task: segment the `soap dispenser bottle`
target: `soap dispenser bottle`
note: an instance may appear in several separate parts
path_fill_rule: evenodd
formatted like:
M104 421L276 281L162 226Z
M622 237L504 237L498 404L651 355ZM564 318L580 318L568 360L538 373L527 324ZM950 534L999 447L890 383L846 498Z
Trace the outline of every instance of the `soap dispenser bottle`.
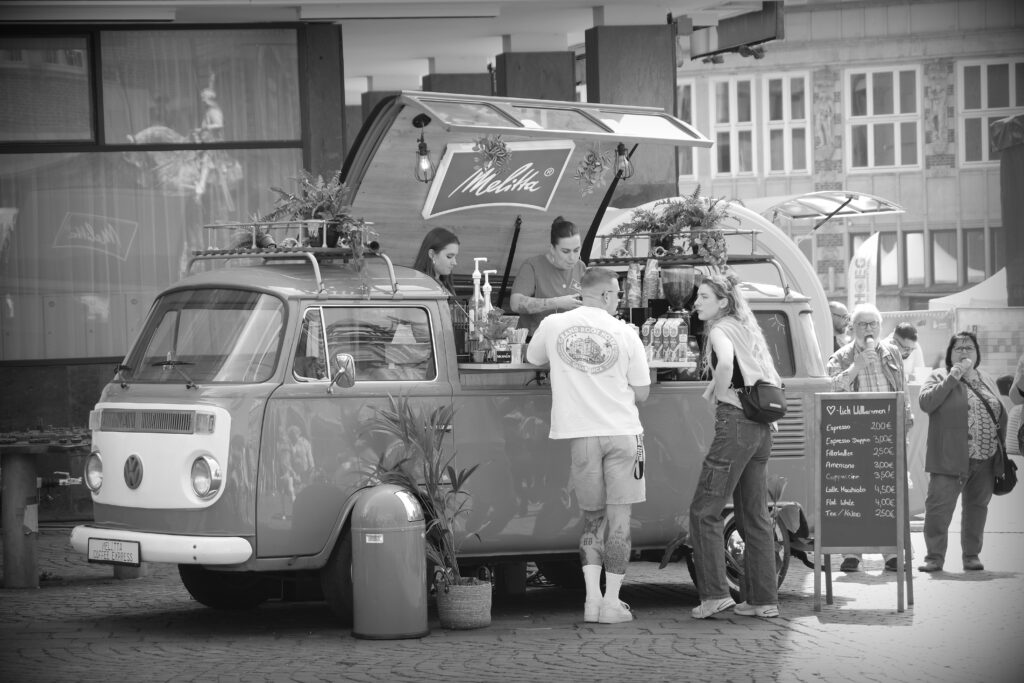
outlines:
M484 281L482 288L483 308L482 313L484 320L493 309L491 298L492 287L489 281L489 274L497 274L497 271L492 269L483 271Z
M481 338L479 326L482 322L483 298L481 288L481 280L480 261L486 262L488 257L474 257L474 270L472 274L473 292L470 300L469 311L469 335L470 337L468 346L469 350L476 350L479 346Z

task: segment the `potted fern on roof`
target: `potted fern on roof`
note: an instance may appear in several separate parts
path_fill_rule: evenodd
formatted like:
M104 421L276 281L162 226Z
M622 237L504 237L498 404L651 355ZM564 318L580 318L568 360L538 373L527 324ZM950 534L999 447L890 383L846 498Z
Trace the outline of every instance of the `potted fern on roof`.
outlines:
M377 409L364 428L366 432L391 436L391 444L381 451L366 473L370 484L384 483L398 485L412 492L421 504L427 521L425 542L427 559L435 566L433 576L439 619L443 628L466 629L490 625L491 582L462 576L459 569L457 532L461 517L470 513L471 497L465 484L479 465L457 468L454 452L446 454L443 444L445 434L450 430L454 409L449 405L441 405L428 412L413 403L405 396L397 398L390 396L388 405Z
M257 234L254 241L261 246L274 245L266 227L259 224L274 223L305 223L308 229L301 232L300 237L280 246L339 247L350 249L357 260L361 258L373 233L364 219L354 217L351 212L350 190L340 179L340 172L331 173L327 180L302 168L298 177L292 178L297 184L296 192L290 192L278 187L269 188L277 194L273 209L255 219ZM252 240L252 235L247 230L245 238Z

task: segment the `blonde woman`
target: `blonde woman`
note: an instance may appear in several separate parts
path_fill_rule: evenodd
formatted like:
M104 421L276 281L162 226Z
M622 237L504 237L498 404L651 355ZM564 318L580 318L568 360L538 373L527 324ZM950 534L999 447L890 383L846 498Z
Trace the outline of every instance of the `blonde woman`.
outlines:
M703 396L715 405L715 435L704 462L689 513L697 586L702 603L691 611L694 618L704 619L730 608L738 615L770 618L779 616L774 540L766 479L766 469L772 446L772 426L747 420L735 389L762 379L778 385L780 380L759 325L739 289L737 276L731 273L709 275L699 287L694 307L707 332L704 365L712 370L712 379ZM737 519L745 541L743 592L746 601L737 605L730 596L723 549L723 512L730 499L734 501Z

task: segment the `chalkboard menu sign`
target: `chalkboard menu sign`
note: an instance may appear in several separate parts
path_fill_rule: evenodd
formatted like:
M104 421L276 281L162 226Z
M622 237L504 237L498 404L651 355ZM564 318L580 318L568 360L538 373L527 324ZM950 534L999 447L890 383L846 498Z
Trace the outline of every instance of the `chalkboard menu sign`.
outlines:
M899 393L859 393L819 393L818 419L820 435L817 484L818 512L816 546L819 550L832 549L845 552L868 551L890 548L895 552L903 519L902 513L906 490L903 394Z

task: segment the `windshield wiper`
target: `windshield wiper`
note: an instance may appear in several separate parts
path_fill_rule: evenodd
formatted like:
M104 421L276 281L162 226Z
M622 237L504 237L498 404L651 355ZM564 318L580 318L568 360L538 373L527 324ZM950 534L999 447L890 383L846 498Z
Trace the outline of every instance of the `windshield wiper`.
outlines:
M127 389L129 385L126 376L122 375L122 372L129 372L133 369L129 366L120 363L115 366L115 379L119 380L122 389Z
M191 362L174 360L165 360L151 363L151 367L161 367L165 368L170 367L175 369L186 381L186 389L196 389L197 385L180 366L185 365L195 365Z

